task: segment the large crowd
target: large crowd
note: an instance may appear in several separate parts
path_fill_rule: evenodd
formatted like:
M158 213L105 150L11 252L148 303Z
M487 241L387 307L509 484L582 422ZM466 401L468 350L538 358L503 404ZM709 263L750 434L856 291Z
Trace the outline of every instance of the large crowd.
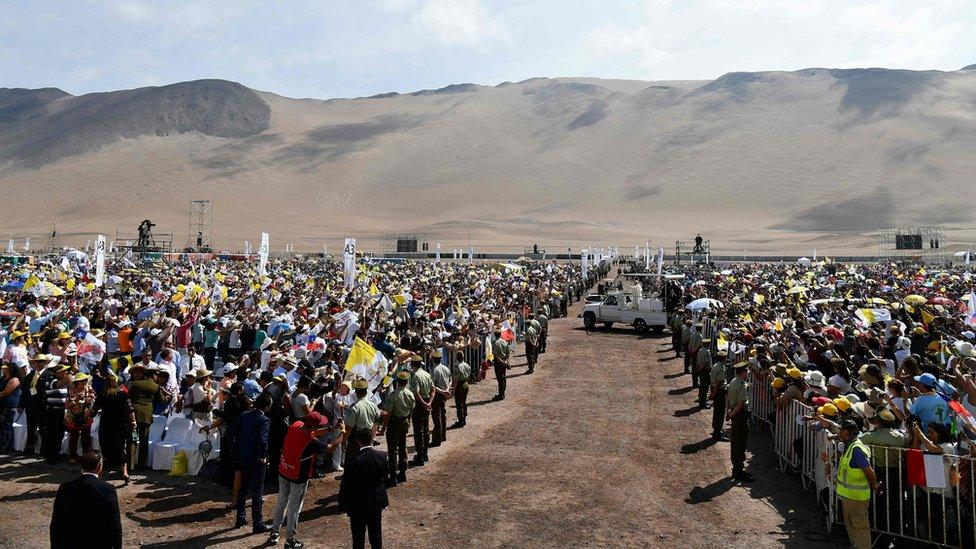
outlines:
M678 303L670 317L673 350L683 359L702 408L713 407L712 437L725 442L724 422L731 420L733 477L746 482L753 480L744 463L748 407L776 432L796 434L821 429L837 452L833 458L824 451L819 468L833 478L852 546L871 547L871 529L882 541L902 538L973 547L973 459L976 455L976 350L976 300L972 297L973 274L969 268L937 268L901 263L842 265L826 261L791 264L739 264L727 268L703 265L682 268L685 279L674 288ZM797 434L791 451L801 456L824 448L803 448L804 439ZM787 412L796 401L806 413L791 417Z
M414 454L408 465L422 466L448 437L447 410L453 400L456 428L466 427L468 386L493 373L499 387L495 400L503 400L515 344L524 343L529 373L546 349L548 318L562 315L607 269L591 268L584 278L579 264L523 261L517 264L395 261L360 262L351 285L341 263L320 259L271 260L261 275L255 262L224 259L136 264L124 258L112 259L99 286L93 261L81 255L0 265L0 356L4 367L0 388L0 452L38 453L50 464L67 458L128 482L130 472L151 468L209 475L235 491L238 527L246 524L245 498L252 496L252 528L277 542L280 528L287 524L286 547L299 547L297 521L308 479L334 471L343 474L339 498L350 514L357 547L369 526L370 540L379 543L378 513L354 518L350 508L376 506L375 486L364 480L365 461L353 475L350 464L385 437L387 450L380 482L386 489L408 480L407 433L413 431ZM271 525L262 521L261 496L266 472L278 478L279 496ZM91 458L93 446L98 447L99 460Z

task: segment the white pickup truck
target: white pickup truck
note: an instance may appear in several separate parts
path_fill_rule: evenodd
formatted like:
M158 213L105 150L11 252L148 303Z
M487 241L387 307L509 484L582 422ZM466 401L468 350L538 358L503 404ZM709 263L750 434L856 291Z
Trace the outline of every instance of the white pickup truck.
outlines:
M663 301L659 298L642 298L639 292L621 291L615 291L608 294L602 302L589 303L584 306L582 315L584 326L588 329L593 329L597 323L601 323L608 328L617 323L632 325L637 332L643 333L651 329L659 330L664 328L667 323L667 316Z

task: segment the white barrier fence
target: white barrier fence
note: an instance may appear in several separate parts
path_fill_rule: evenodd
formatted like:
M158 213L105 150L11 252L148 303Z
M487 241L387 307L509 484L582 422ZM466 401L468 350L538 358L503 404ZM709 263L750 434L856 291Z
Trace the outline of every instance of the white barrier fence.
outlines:
M976 479L972 458L968 456L940 455L945 477L936 469L937 484L945 483L946 488L930 488L908 485L908 448L872 446L872 465L885 488L881 493L872 495L869 516L874 537L899 538L945 547L976 548ZM803 420L813 414L814 408L793 400L785 407L776 408L770 389L762 376L754 377L750 373L750 398L755 424L765 423L770 426L781 470L789 470L799 474L804 489L815 489L819 505L825 509L827 531L843 521L841 502L835 491L837 465L841 456L837 444L818 423Z

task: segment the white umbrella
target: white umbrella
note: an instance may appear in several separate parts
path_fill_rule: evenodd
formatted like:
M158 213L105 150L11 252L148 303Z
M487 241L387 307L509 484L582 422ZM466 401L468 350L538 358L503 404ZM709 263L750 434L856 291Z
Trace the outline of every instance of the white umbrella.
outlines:
M685 308L692 311L698 311L711 308L724 308L724 304L720 301L710 298L700 298L689 303Z

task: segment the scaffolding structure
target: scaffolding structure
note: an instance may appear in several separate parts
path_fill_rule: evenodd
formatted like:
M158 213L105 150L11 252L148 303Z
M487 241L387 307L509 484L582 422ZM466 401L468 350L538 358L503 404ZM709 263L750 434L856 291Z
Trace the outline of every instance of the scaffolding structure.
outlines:
M213 251L213 230L214 214L213 203L209 200L195 200L190 202L187 242L185 246L185 251L192 252L200 252L207 253Z
M950 256L943 226L919 226L917 227L889 227L879 228L877 232L880 253L881 257L902 261L912 261L926 263L946 263Z
M708 262L710 259L710 241L702 239L700 243L694 243L682 241L676 241L675 246L675 263L679 265L683 258L687 258L692 264Z
M117 228L114 243L114 249L126 256L130 251L136 254L172 252L173 233L163 233L153 232L151 229L154 223L146 230L145 234L125 232L121 231Z
M421 254L425 255L434 252L434 245L430 243L430 237L429 233L423 232L401 232L384 234L381 238L381 252L390 257L396 256L398 254Z

